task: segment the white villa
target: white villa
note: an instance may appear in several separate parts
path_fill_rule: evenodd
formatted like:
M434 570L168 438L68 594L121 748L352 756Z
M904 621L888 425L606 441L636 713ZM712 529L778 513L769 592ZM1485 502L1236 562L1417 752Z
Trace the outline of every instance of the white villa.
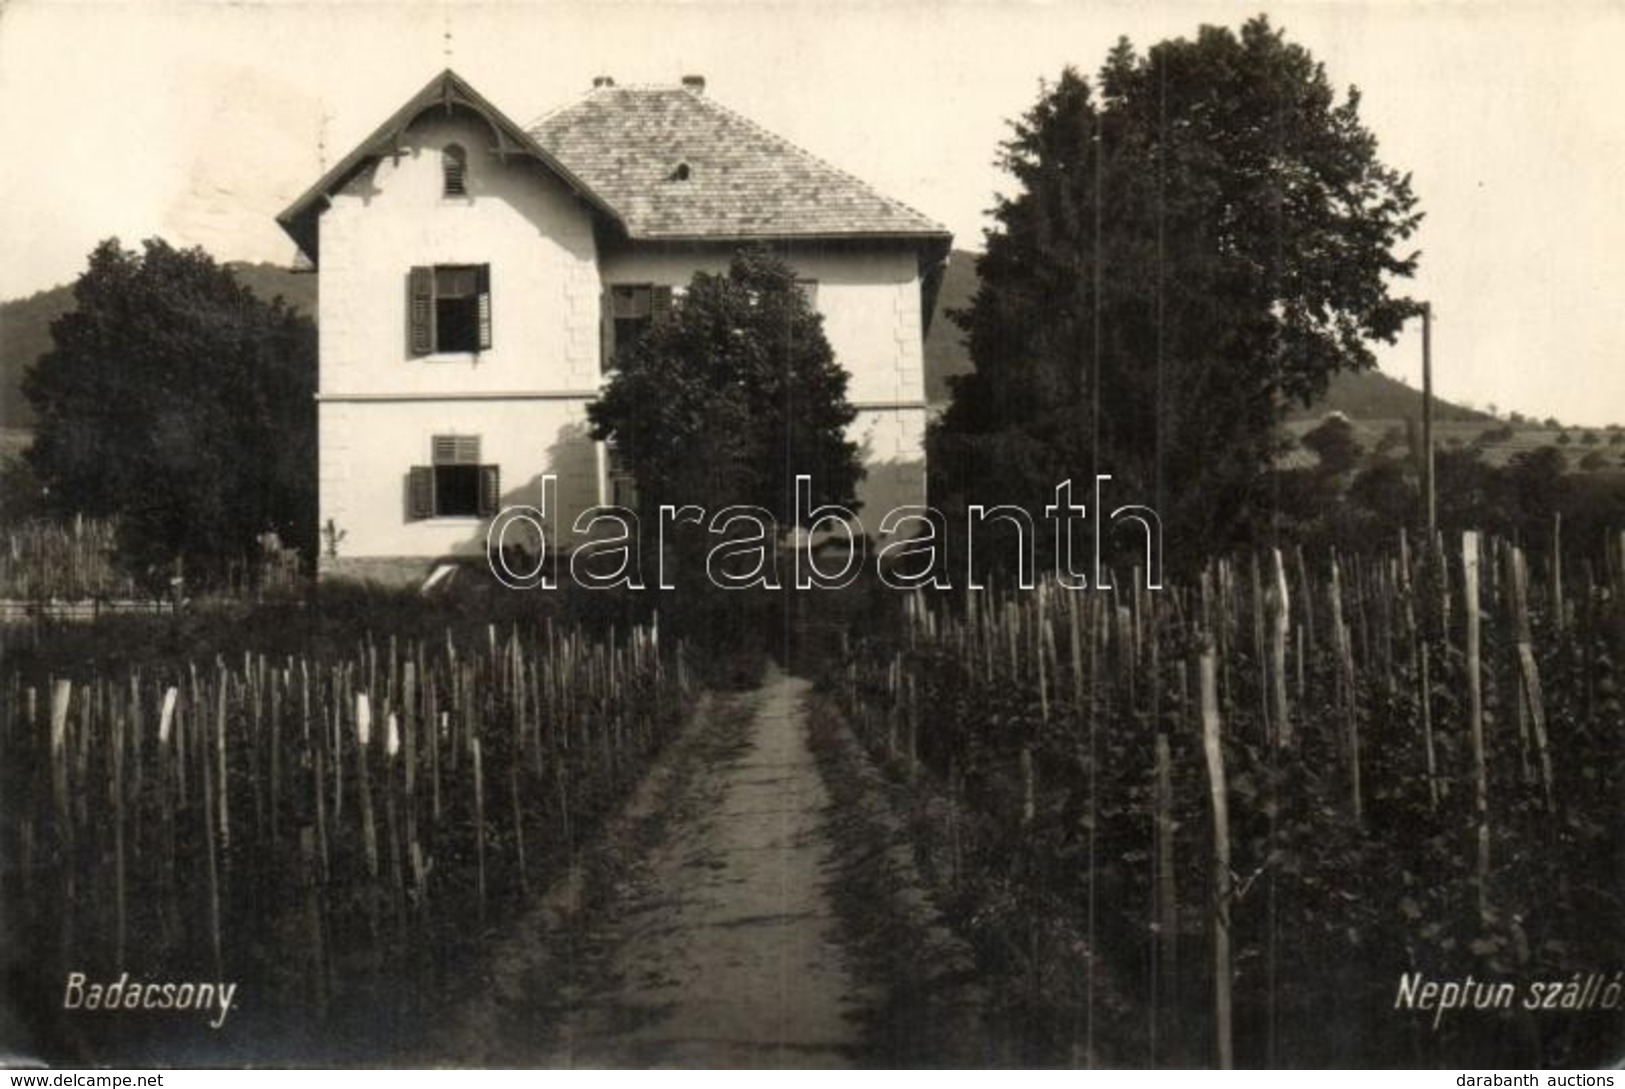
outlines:
M852 430L869 466L859 497L876 517L892 507L925 502L923 334L949 251L950 236L941 226L712 100L697 76L666 87L621 87L602 77L585 96L522 128L450 70L435 78L277 218L319 272L319 522L343 533L335 555L321 557L322 575L404 582L421 579L436 561L484 554L487 520L504 505L541 505L544 473L558 480L547 511L552 541L563 545L580 510L614 501L619 483L587 427L586 406L597 396L617 343L638 335L697 271L722 272L741 244L765 244L792 264L814 298L836 357L851 373L848 396L860 412Z

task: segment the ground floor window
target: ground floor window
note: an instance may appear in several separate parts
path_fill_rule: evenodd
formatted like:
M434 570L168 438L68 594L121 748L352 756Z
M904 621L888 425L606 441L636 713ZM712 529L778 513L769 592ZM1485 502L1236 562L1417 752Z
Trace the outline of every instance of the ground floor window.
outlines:
M431 464L412 467L409 472L408 489L409 518L420 519L442 517L486 517L496 514L500 503L500 466L482 462L480 436L456 435L436 435L431 441Z

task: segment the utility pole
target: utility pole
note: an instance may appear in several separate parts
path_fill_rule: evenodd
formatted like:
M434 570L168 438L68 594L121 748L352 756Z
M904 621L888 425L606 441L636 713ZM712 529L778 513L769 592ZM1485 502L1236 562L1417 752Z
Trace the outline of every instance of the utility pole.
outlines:
M1422 302L1423 331L1422 338L1422 377L1423 381L1422 440L1424 451L1424 485L1426 512L1426 524L1430 539L1436 530L1436 503L1434 449L1432 430L1433 399L1431 357L1431 302Z

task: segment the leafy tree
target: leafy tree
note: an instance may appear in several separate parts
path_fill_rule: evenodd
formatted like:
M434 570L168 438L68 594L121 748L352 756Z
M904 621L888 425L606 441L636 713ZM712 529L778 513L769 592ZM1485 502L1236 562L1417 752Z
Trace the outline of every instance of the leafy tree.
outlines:
M1435 459L1435 477L1437 516L1440 528L1452 533L1466 529L1496 530L1505 522L1502 498L1501 473L1483 460L1480 446L1438 450Z
M855 506L855 488L863 473L858 447L845 434L857 412L846 399L847 373L836 361L822 329L822 317L811 307L788 264L760 250L736 254L726 275L696 274L680 304L616 359L616 369L601 398L588 409L595 438L612 441L635 478L643 505L693 503L710 508L743 503L767 509L782 527L796 523L795 475L811 476L813 506L834 502Z
M1278 422L1288 400L1312 401L1335 373L1373 368L1372 340L1391 341L1419 305L1389 292L1391 280L1412 275L1418 257L1396 250L1420 222L1409 180L1378 161L1375 138L1360 122L1356 90L1339 100L1318 62L1260 17L1235 31L1204 26L1195 38L1164 41L1143 55L1121 41L1092 84L1069 67L1015 125L998 158L1020 188L996 201L972 305L954 316L965 331L976 370L955 382L954 401L930 439L934 498L1022 503L1037 512L1059 480L1110 472L1122 502L1151 501L1165 519L1170 553L1236 541L1271 499L1264 480L1277 449Z
M1414 520L1418 509L1418 491L1402 464L1394 460L1384 459L1361 471L1352 482L1348 496L1350 503L1374 515L1376 524L1369 527L1369 532L1374 534L1392 533L1392 527L1406 524Z
M1321 471L1331 474L1351 473L1358 465L1362 457L1363 450L1353 427L1348 420L1339 414L1330 414L1320 425L1303 435L1301 441L1303 446L1317 455Z
M261 301L201 249L179 250L156 238L131 252L111 238L97 246L73 289L77 307L52 323L53 346L27 374L23 386L40 419L29 460L55 512L119 517L121 557L139 573L155 573L180 559L188 576L209 579L235 559L254 561L258 536L269 531L312 556L315 536L315 408L316 341L314 325L280 301Z

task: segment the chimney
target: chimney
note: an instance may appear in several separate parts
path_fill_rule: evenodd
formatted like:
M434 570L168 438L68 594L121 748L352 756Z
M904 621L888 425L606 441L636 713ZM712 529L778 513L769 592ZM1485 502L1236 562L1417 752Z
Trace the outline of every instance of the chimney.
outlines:
M683 87L687 90L695 94L703 94L705 91L706 83L705 76L692 74L683 76L681 82Z
M592 85L594 89L610 88L615 85L613 77L606 75L601 75L593 78Z

